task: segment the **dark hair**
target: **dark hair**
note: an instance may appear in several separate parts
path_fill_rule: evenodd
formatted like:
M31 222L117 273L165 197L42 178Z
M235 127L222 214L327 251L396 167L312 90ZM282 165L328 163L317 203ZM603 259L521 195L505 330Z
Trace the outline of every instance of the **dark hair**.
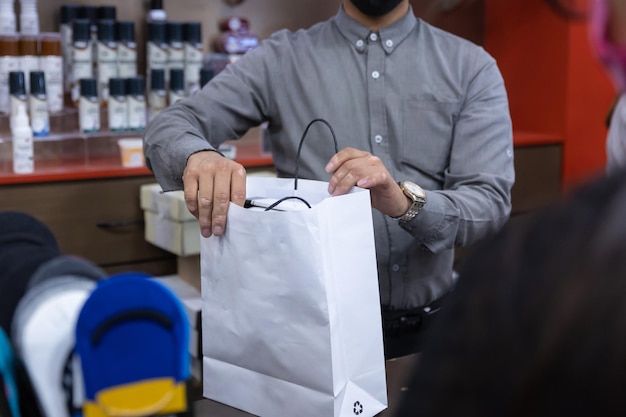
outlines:
M626 174L622 173L606 179L599 179L579 188L561 202L527 217L511 221L492 239L482 242L461 267L458 285L445 304L441 316L431 329L430 338L418 362L413 379L399 415L434 416L558 416L621 415L626 413L626 238Z

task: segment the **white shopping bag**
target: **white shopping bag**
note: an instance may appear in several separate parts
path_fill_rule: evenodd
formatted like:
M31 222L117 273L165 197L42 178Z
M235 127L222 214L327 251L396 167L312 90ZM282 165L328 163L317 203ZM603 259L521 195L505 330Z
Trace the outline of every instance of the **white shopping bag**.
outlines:
M387 408L387 396L378 281L369 190L355 188L347 195L332 197L327 193L328 182L301 180L295 192L293 179L248 177L247 195L260 205L289 196L298 196L310 203L311 209L299 200L291 199L275 207L281 211L244 208L231 204L224 236L201 239L203 391L205 397L260 416L277 417L302 417L373 416Z

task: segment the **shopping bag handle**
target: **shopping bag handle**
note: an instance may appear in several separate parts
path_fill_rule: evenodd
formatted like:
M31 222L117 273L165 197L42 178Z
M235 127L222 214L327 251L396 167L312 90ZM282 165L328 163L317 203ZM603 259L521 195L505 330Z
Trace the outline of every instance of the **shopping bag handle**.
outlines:
M295 171L294 184L294 190L297 190L298 175L299 167L300 155L304 140L311 126L316 122L320 122L326 125L329 129L331 133L334 143L335 153L338 153L338 149L337 140L334 131L332 127L325 119L318 118L311 121L307 126L301 138L297 152L296 159Z

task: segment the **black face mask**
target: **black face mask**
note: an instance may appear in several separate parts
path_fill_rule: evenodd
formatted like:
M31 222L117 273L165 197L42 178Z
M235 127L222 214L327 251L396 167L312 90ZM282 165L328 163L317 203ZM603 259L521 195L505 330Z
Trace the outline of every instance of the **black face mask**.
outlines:
M392 10L399 4L404 0L350 0L357 8L361 12L366 15L376 17L384 15Z

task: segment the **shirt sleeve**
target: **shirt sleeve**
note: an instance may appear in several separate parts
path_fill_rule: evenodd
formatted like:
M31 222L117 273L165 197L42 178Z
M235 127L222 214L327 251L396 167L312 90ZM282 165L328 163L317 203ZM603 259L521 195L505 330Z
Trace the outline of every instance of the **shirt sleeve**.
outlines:
M455 124L449 165L444 174L444 185L441 190L426 191L427 203L422 210L405 228L429 250L434 253L470 244L500 228L507 220L511 211L511 189L515 180L514 167L512 124L509 111L507 94L502 77L494 59L490 58L476 73L469 83L463 104Z
M179 101L161 112L149 123L144 134L144 152L147 165L165 191L183 189L182 177L189 155L204 150L215 150L225 141L239 139L249 129L261 124L269 110L269 88L271 84L268 80L272 73L272 68L265 64L272 61L273 52L271 47L260 46L246 54L234 63L229 65L201 90L189 97Z

